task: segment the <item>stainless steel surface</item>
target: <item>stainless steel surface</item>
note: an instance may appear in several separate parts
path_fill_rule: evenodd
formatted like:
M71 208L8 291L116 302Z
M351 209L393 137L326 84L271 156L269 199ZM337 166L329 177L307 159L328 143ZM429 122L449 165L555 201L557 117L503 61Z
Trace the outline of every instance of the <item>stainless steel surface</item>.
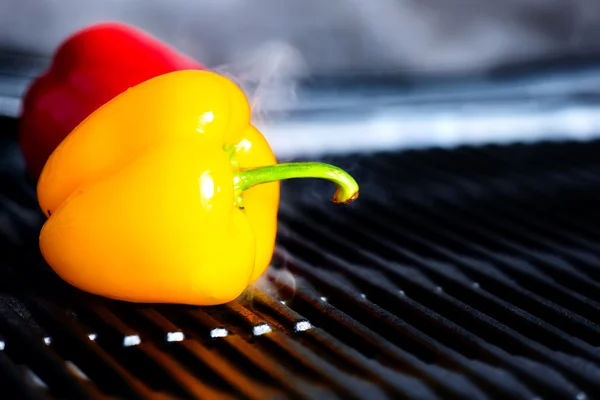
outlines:
M592 62L582 62L578 64L532 69L515 67L507 72L428 79L407 78L395 75L369 75L327 76L290 79L277 74L277 65L271 66L272 75L247 77L242 73L254 69L251 64L240 71L228 69L223 70L239 83L247 93L254 109L254 121L267 138L279 158L310 157L332 154L439 147L450 148L466 144L533 142L544 140L590 140L600 136L600 66ZM18 116L21 96L31 79L45 68L48 59L4 54L0 59L0 115Z

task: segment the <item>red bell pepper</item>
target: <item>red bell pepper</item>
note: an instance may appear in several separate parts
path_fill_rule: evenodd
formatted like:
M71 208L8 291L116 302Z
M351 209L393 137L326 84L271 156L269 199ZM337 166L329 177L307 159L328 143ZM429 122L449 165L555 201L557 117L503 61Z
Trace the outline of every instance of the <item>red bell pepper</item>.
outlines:
M127 89L154 77L177 70L205 68L199 63L139 29L122 23L107 22L90 26L73 34L64 41L54 54L50 67L31 84L24 96L20 122L20 145L30 177L37 180L49 156L62 140L81 122L98 108Z

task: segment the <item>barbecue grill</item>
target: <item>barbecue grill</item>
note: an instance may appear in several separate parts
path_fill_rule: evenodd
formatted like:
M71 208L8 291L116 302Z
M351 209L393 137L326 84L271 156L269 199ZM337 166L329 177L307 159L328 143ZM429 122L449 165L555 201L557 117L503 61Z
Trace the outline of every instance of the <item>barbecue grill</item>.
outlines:
M336 164L353 174L362 186L359 201L343 207L327 203L332 187L321 181L287 181L283 184L277 251L266 277L234 302L216 307L128 304L82 293L63 282L44 264L36 244L42 217L37 208L34 186L26 180L15 137L18 120L7 116L1 120L0 199L2 241L0 273L0 398L5 399L336 399L593 399L600 395L600 164L600 141L559 140L522 144L465 145L449 149L442 148L359 152L319 156L321 161ZM37 63L3 60L4 105L17 98Z

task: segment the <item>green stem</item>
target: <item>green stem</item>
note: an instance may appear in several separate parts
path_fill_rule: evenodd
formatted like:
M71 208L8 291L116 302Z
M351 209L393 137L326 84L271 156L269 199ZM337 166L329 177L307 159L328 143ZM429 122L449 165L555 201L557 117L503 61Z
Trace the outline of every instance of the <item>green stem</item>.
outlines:
M317 178L327 180L337 185L338 187L332 199L333 202L340 204L348 204L357 198L359 194L359 186L352 176L338 167L328 164L313 162L300 162L296 163L284 163L238 171L235 182L236 189L240 192L244 191L256 185L281 180L297 178Z

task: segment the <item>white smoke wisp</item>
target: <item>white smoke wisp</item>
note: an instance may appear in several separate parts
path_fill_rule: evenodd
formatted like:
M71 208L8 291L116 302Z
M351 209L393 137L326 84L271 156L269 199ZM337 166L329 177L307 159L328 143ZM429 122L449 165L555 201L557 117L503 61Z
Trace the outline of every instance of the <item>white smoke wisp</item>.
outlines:
M281 41L268 42L257 50L239 55L233 62L223 65L212 67L208 69L234 81L244 92L248 98L252 112L252 123L260 129L268 126L270 121L269 114L273 112L281 113L294 107L296 99L296 89L298 80L306 74L306 65L299 51L288 43Z
M282 266L275 267L272 265L268 268L258 280L251 285L252 289L262 292L281 301L282 303L286 303L292 301L296 292L298 282L296 278L288 268L285 261ZM283 291L282 288L286 288ZM246 300L250 300L247 297Z

